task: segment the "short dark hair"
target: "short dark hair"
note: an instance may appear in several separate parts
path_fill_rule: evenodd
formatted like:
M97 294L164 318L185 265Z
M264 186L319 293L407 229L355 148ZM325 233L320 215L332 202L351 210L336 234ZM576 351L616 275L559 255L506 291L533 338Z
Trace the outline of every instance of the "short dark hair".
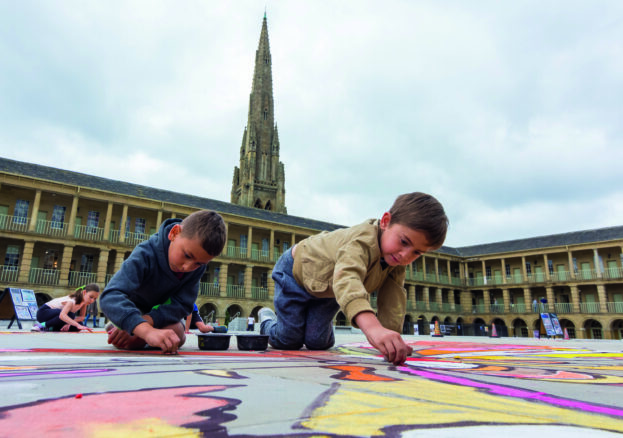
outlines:
M225 245L226 239L226 227L223 219L217 212L206 210L202 210L193 213L184 219L181 224L181 235L187 238L195 238L199 240L202 247L210 256L218 256L222 251Z
M406 226L411 229L423 232L427 236L428 244L433 247L438 248L442 245L445 240L449 222L443 207L439 201L431 195L419 192L412 192L414 193L403 194L397 197L389 212L391 216L390 225L396 223Z

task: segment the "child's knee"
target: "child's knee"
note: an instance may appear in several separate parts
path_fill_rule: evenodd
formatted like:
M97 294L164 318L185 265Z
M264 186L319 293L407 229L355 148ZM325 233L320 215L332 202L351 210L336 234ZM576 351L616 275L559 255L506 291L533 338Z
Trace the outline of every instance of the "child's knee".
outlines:
M317 340L305 341L305 345L307 349L312 350L326 350L334 346L335 342L334 338L329 340L324 342L320 342Z

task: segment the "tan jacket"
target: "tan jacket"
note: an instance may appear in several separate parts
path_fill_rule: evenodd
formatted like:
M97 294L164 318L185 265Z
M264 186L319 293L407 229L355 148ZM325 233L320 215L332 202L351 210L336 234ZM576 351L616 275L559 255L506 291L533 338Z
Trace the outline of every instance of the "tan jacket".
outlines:
M293 274L296 281L310 293L318 297L335 297L346 317L355 326L354 317L364 311L373 311L369 301L369 294L378 290L378 319L385 328L401 333L406 309L406 292L403 287L405 276L405 266L389 267L383 270L380 263L381 253L379 244L380 232L378 220L371 219L359 225L330 232L324 232L307 238L295 246Z

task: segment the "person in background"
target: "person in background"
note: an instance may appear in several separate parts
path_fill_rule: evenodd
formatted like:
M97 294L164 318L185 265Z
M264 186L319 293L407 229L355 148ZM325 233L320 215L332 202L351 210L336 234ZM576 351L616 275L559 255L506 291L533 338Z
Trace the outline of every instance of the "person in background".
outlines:
M59 331L63 332L72 331L85 331L93 332L88 327L82 324L86 313L86 309L88 305L96 301L100 292L99 285L92 283L76 289L71 295L53 299L42 305L37 312L37 321L30 330L35 331Z
M185 326L185 333L191 333L191 329L196 329L203 333L213 332L214 328L209 324L205 324L199 313L198 306L194 304L193 312L186 317Z
M254 317L251 315L250 314L248 318L247 331L254 331L254 327L255 321Z
M87 325L90 318L92 318L92 324L93 328L99 327L99 311L97 303L97 300L87 306L86 311L86 317L84 321L84 325Z

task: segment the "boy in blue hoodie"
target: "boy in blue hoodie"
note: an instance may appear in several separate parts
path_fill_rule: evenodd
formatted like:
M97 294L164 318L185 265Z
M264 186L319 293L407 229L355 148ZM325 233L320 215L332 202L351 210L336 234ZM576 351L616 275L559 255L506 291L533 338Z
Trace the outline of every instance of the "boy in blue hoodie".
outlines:
M107 325L108 343L118 348L130 350L140 349L148 345L161 349L164 353L175 354L185 341L184 327L181 322L191 311L198 295L199 283L208 263L223 250L226 240L226 229L222 217L215 212L202 210L194 213L184 219L168 219L163 222L158 232L137 246L105 288L100 298L100 308L113 324Z

